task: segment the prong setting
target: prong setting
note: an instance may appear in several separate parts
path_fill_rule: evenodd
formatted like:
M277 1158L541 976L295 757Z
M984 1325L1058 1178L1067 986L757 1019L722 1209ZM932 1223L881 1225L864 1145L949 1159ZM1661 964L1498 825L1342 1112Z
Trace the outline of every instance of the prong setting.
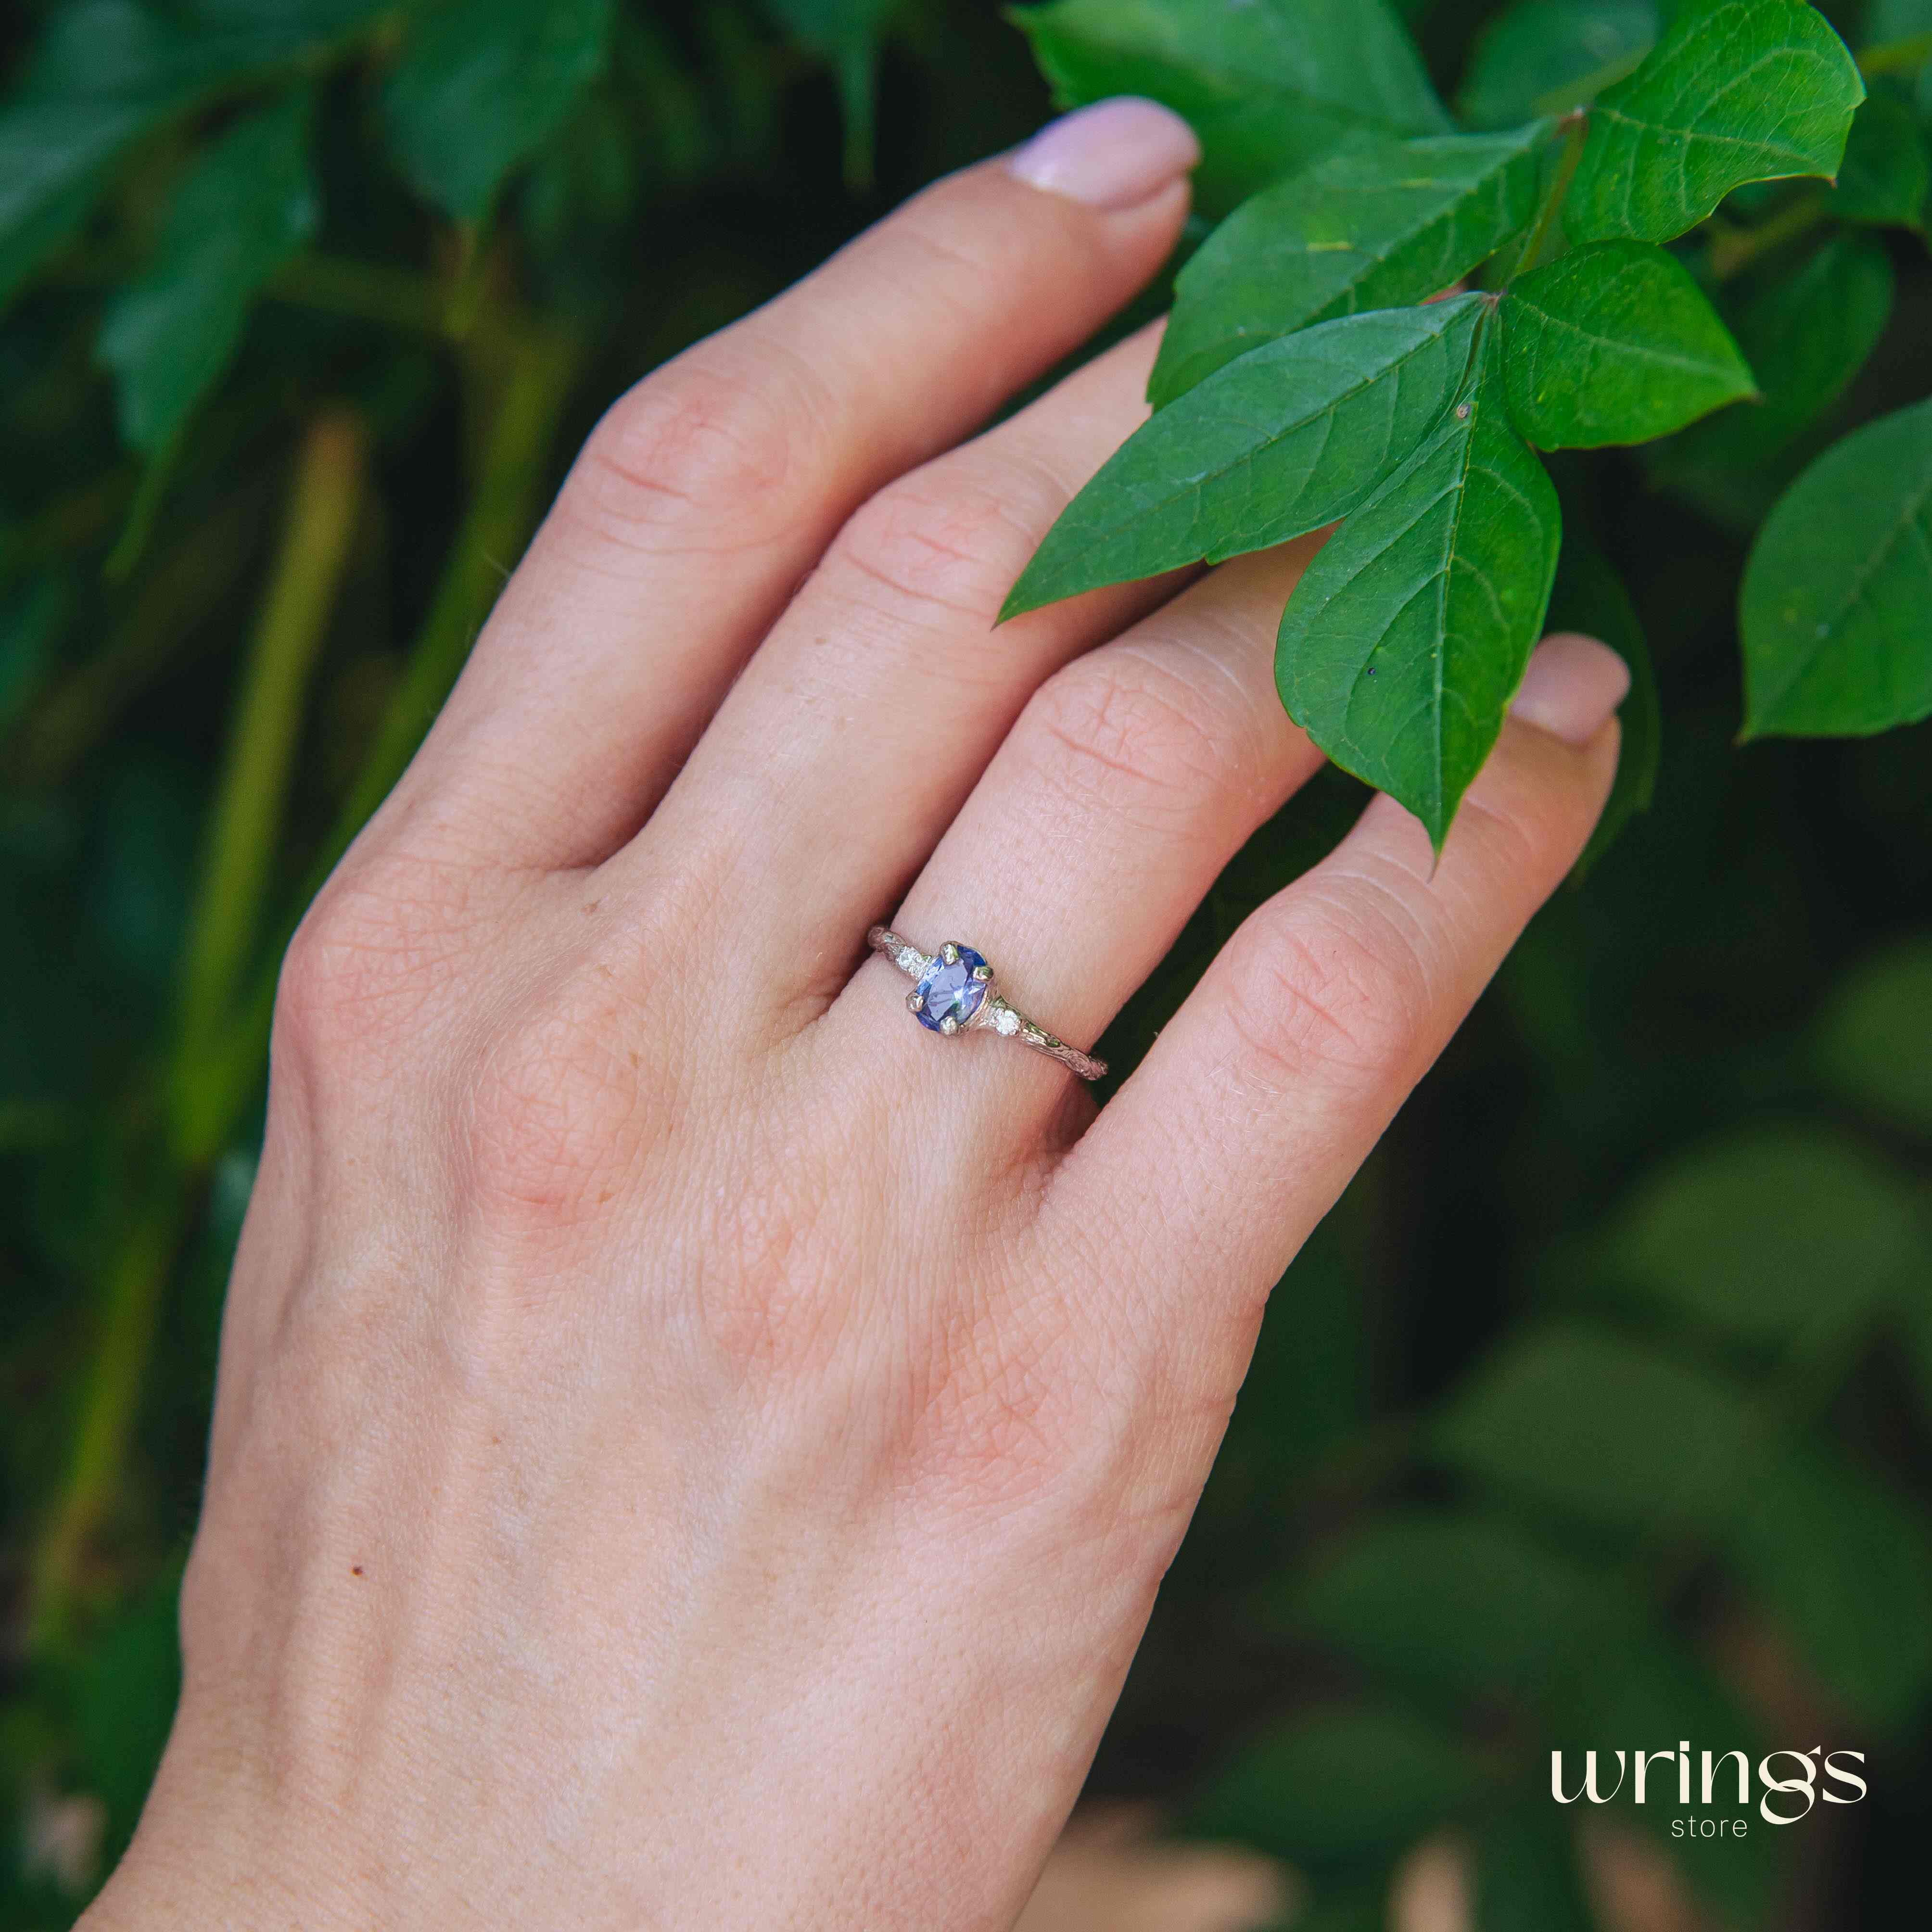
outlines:
M917 982L905 1004L921 1025L947 1038L970 1029L986 1028L1048 1055L1084 1080L1098 1080L1107 1072L1104 1062L1064 1042L1014 1009L996 988L993 969L978 951L959 942L947 942L937 954L929 955L886 927L876 926L867 932L868 943Z

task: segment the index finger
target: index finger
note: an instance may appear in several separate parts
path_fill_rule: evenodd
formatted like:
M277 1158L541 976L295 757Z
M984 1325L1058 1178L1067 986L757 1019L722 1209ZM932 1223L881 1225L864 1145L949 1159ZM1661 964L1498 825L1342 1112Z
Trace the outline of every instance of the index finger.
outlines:
M1008 396L1075 348L1143 285L1173 246L1188 200L1184 176L1198 151L1184 122L1151 103L1121 99L1056 122L1016 154L971 167L925 190L766 307L680 356L615 403L594 432L489 623L406 787L435 786L454 822L509 864L564 867L608 858L646 815L753 650L853 510L883 485L973 430Z

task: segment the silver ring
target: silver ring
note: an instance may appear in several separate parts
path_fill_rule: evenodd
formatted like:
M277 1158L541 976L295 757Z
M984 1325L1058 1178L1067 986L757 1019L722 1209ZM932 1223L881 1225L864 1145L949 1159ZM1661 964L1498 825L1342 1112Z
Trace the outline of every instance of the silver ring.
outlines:
M1071 1046L1017 1011L998 992L992 967L977 951L960 943L946 942L936 955L928 955L881 925L869 929L867 943L917 982L906 1002L909 1011L926 1028L948 1038L968 1030L988 1030L1020 1042L1056 1060L1085 1080L1097 1080L1107 1072L1106 1064Z

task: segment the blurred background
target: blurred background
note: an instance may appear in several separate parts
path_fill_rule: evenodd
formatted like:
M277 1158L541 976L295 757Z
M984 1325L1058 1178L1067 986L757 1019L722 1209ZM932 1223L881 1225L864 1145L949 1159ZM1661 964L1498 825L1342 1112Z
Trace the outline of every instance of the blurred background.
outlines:
M1932 727L1856 742L1733 742L1742 711L1733 608L1742 555L1772 493L1834 434L1923 393L1932 290L1923 237L1898 228L1801 260L1838 359L1768 430L1576 464L1561 475L1576 548L1564 612L1647 633L1663 700L1655 804L1548 910L1280 1290L1227 1444L1028 1930L1574 1932L1922 1923L1932 1782ZM174 1588L196 1514L221 1295L260 1138L267 995L280 947L312 887L403 764L582 435L624 386L784 286L923 181L1019 140L1052 111L1021 32L983 0L192 0L29 2L0 32L0 1929L70 1924L132 1831L175 1697ZM1673 1804L1555 1804L1549 1754L1673 1747L1863 1750L1870 1797L1736 1840L1672 1839ZM1104 1051L1128 1065L1233 922L1332 843L1362 794L1329 775L1252 842ZM1445 98L1456 99L1496 4L1412 0L1406 12ZM1874 0L1889 26L1924 27L1910 0ZM1827 8L1854 44L1880 29L1854 8ZM1582 7L1629 33L1651 8Z

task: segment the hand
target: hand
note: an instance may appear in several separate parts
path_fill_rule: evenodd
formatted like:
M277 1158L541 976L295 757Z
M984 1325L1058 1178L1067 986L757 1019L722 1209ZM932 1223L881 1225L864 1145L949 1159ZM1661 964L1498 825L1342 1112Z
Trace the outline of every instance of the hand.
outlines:
M1101 593L991 629L1003 593L1067 497L1138 422L1153 339L1137 336L989 433L962 443L1004 398L1070 352L1156 269L1180 230L1192 140L1165 111L1132 102L1096 110L923 194L790 293L644 382L596 430L416 763L314 904L283 973L266 1150L230 1294L205 1511L183 1590L184 1696L136 1843L89 1924L728 1928L1009 1927L1070 1808L1222 1432L1269 1290L1584 842L1612 776L1622 666L1584 640L1546 646L1440 862L1401 809L1378 801L1332 856L1252 916L1103 1114L1063 1068L986 1033L942 1042L905 1013L906 981L863 946L870 923L982 946L1029 1012L1085 1045L1156 964L1226 860L1318 763L1270 688L1272 628L1306 547L1174 584Z

